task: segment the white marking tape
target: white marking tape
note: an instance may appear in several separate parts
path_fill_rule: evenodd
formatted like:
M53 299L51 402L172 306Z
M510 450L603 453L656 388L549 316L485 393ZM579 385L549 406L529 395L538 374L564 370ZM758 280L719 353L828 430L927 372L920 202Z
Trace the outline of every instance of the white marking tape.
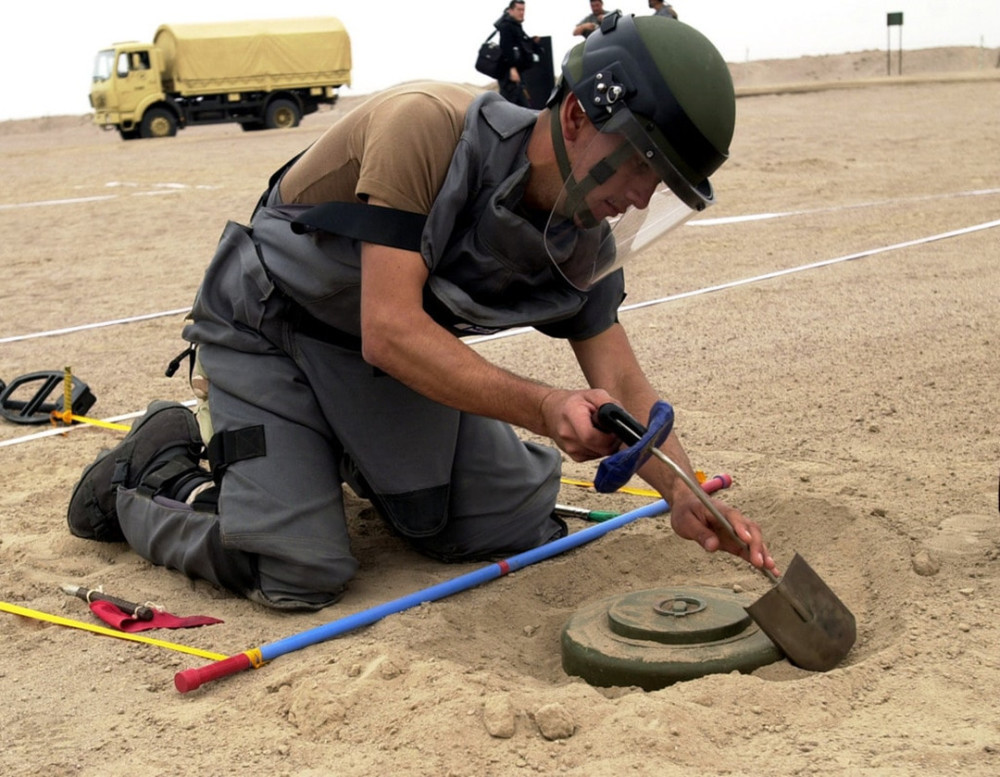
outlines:
M0 344L65 334L81 331L140 321L186 313L190 312L190 307L179 309L107 321L88 324L78 326L23 335L12 336L0 338Z
M1000 219L934 235L859 252L843 256L780 270L699 289L622 307L621 310L633 310L658 304L726 289L844 262L895 250L911 247L980 231L1000 226Z
M763 274L621 307L621 311L629 311L744 285L878 254L968 234L1000 226L1000 219L976 225L847 255ZM0 448L46 437L66 433L82 425L74 425L1 441ZM466 339L467 344L472 345L534 331L528 326L486 336ZM182 310L150 315L82 327L76 329L91 328L164 315L171 315L188 310ZM112 423L141 415L142 411L104 420ZM14 339L27 339L31 335L14 338L5 338L1 342L8 342ZM190 406L196 403L193 399L183 403ZM74 329L60 330L60 332L77 331Z
M986 196L1000 194L1000 188L994 188L952 193L918 196L823 208L781 212L754 214L742 216L696 219L686 222L686 226L713 226L748 222L801 215L836 212L896 204L963 197Z
M1000 189L992 188L953 193L921 196L809 210L753 214L712 219L701 219L687 222L687 226L712 226L772 219L790 216L839 211L897 203L959 197L992 195L1000 193ZM881 252L946 238L967 232L994 226L995 222L882 248L781 271L706 289L698 290L653 301L622 307L623 311L671 300L694 295L790 273L870 255ZM188 308L83 325L56 330L0 338L0 344L52 336L121 324L186 313ZM59 200L9 205L0 205L0 209L110 199L119 195L108 195L100 197L81 198L77 200ZM532 328L524 327L469 340L469 344L520 334ZM184 186L180 184L154 184L168 189ZM124 186L135 185L114 182L108 186ZM163 192L144 192L140 194L167 193Z
M736 287L800 272L900 249L933 242L1000 226L1000 219L925 237L859 252L795 267L778 270L767 273L655 299L622 306L619 310L624 312ZM471 345L533 331L531 327L523 327L494 334L465 340Z
M658 299L622 306L621 311L627 311L751 283L890 251L936 241L995 227L1000 221L994 221L917 239L791 268L771 272L722 284L681 293ZM58 335L181 314L189 312L189 307L168 311L36 333L0 338L0 344ZM522 327L489 335L466 339L467 344L472 345L534 331L529 327Z
M58 205L103 201L117 198L120 195L102 195L80 198L53 200L7 204L0 204L0 210Z
M131 192L127 195L115 194L62 199L5 204L0 204L0 210L8 210L22 208L56 206L87 203L115 199L122 196L154 196L166 194L172 194L191 189L204 190L214 190L222 187L207 185L192 185L176 183L156 183L144 185L152 187L153 191L143 191ZM110 182L104 185L108 188L130 187L138 188L141 184L114 182Z

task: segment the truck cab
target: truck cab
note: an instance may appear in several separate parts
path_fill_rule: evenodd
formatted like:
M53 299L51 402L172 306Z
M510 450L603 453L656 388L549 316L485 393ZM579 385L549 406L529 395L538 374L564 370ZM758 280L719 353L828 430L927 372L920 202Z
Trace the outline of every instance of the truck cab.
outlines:
M147 44L129 43L117 45L113 48L102 50L96 56L90 96L90 101L95 112L94 123L108 128L117 127L124 139L155 135L172 135L176 128L175 124L166 131L157 132L143 131L141 122L147 106L163 100L161 55L158 49Z

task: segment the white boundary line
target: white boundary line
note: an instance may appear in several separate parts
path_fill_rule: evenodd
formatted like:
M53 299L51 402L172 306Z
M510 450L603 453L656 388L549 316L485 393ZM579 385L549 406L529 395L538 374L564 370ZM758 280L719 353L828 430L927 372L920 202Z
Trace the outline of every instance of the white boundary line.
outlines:
M965 197L984 196L1000 194L1000 188L993 188L960 192L917 196L814 209L769 213L753 214L741 216L695 219L686 222L686 226L714 226L765 220L790 216L828 213L898 204Z
M181 314L189 312L191 307L187 307L178 309L126 318L88 324L56 330L52 330L23 335L19 335L0 338L0 344L59 335L122 324Z
M0 210L9 210L22 208L41 207L47 206L95 202L100 201L104 201L117 198L120 195L114 194L108 195L92 196L80 198L39 201L19 203L4 204L0 204Z
M925 237L903 242L785 269L779 270L700 289L621 307L621 310L634 310L670 301L696 296L707 293L736 287L783 276L888 252L972 233L1000 226L1000 219Z
M849 210L909 202L960 197L981 196L1000 194L1000 187L951 193L910 197L807 210L766 213L710 219L700 219L687 222L686 226L713 226L764 220L801 215ZM190 308L185 308L124 318L22 335L0 337L0 344L8 343L59 335L116 325L187 313ZM104 197L84 198L77 200L61 200L4 206L0 205L0 209L7 207L25 207L35 205L56 204L114 198L119 195L109 195ZM519 329L487 336L487 339L517 334L524 330ZM920 242L927 242L942 238L935 235ZM180 186L175 184L163 184L165 188ZM156 194L165 192L141 192L141 194ZM622 310L631 309L635 306L624 306ZM483 339L469 340L473 344ZM875 250L889 250L894 247ZM842 258L830 262L846 260Z
M912 240L785 269L770 272L733 281L621 307L620 311L625 312L740 286L857 259L968 234L1000 226L1000 219ZM81 426L78 425L48 430L34 434L0 441L0 448L65 433ZM469 346L534 331L531 327L522 327L490 335L465 340ZM183 309L171 313L157 314L82 327L82 329L147 318L187 311ZM104 419L111 423L141 415L143 410L135 413ZM192 400L184 403L189 406L195 404ZM16 339L25 339L29 336Z
M736 287L783 276L892 251L972 233L1000 226L1000 219L929 236L820 261L728 282L629 305L624 305L618 310L624 312ZM469 338L465 343L472 345L528 332L535 331L530 327L523 327L476 338Z
M116 182L105 184L107 188L116 187L147 188L143 190L130 192L126 194L116 194L99 195L51 200L33 201L17 203L0 204L0 211L24 208L43 207L79 204L110 200L125 196L153 196L177 193L187 190L213 190L221 187L201 184L195 185L172 183L136 184Z

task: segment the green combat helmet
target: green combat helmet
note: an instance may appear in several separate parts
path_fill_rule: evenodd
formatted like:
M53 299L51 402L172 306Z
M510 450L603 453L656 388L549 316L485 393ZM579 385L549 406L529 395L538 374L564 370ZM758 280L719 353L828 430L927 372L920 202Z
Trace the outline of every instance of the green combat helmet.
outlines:
M708 178L726 161L735 123L735 97L729 69L715 46L696 29L676 20L652 16L635 18L611 13L596 32L569 52L562 65L562 81L574 92L589 118L603 132L624 133L649 161L675 193L695 210L702 210L713 198Z
M550 248L550 255L570 283L583 291L621 265L627 255L646 246L716 200L709 178L727 159L735 123L735 96L730 71L718 50L703 34L687 24L662 16L634 17L617 12L607 15L598 29L564 57L560 80L549 101L553 147L565 185L558 211L590 229L601 225L584 203L584 198L637 152L664 184L644 211L631 210L605 224L614 233L616 246L609 251L601 239L601 258L586 268L577 250L574 262L557 256L558 247ZM586 170L572 170L559 120L559 107L569 90L574 94L588 118L601 133L614 133L627 140L620 149ZM554 211L550 228L561 215Z

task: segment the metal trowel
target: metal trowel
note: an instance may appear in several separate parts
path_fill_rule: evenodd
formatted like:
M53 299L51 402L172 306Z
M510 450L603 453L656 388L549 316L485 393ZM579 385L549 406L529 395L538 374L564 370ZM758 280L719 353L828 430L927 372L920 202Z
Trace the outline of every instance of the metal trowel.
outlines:
M856 640L856 623L853 614L802 557L796 553L785 574L780 578L766 569L759 569L775 586L754 603L745 608L748 614L796 666L813 671L825 671L833 668L845 658ZM699 485L658 447L659 439L647 439L647 429L617 404L607 403L599 408L594 424L603 431L614 434L629 446L643 445L647 448L631 459L635 471L652 455L662 461L687 485L714 517L745 550L746 545Z

